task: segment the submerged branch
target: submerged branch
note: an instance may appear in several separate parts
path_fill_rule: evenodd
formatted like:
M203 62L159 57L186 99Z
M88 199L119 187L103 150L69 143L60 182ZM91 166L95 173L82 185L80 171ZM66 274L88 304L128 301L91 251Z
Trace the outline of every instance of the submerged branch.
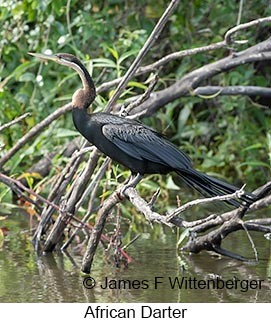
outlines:
M176 209L169 214L171 215L161 215L154 211L152 206L139 196L135 188L126 188L125 194L133 205L141 212L142 212L147 220L152 223L154 222L174 227L189 228L190 233L188 242L183 246L182 250L197 253L203 250L215 251L215 252L237 259L244 261L248 259L221 248L221 242L229 234L238 230L245 230L248 236L255 255L256 262L258 260L257 249L248 231L255 231L267 233L271 233L271 219L260 219L244 221L242 219L247 212L256 211L271 205L271 195L266 196L252 204L249 208L241 206L239 208L232 211L220 214L214 214L195 221L186 221L175 215L177 215L196 205L207 203L218 200L228 200L243 194L243 190L237 191L236 193L223 196L194 200ZM214 227L219 227L204 235L200 236L196 235L201 232L205 232Z

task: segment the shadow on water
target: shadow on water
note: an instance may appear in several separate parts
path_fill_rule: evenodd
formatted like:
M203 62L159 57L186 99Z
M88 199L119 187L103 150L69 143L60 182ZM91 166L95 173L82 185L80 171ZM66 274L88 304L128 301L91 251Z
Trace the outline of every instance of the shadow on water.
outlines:
M97 253L91 275L97 283L93 289L86 288L83 284L84 278L80 274L82 255L57 253L42 255L35 254L29 236L25 234L19 234L13 233L7 236L0 249L0 302L7 302L271 302L271 270L270 241L266 240L261 234L253 234L253 239L258 251L260 261L256 264L246 264L226 258L221 258L206 252L195 255L183 254L176 252L176 234L166 228L163 239L153 240L150 234L146 233L130 247L128 251L133 260L128 269L115 269L105 261L101 250ZM253 258L253 252L247 237L243 232L238 232L225 241L224 247L247 256ZM22 216L15 215L12 221L21 219L16 225L20 232L29 226L28 219L21 220ZM218 279L222 283L229 282L227 287L220 285L221 288L204 287L207 281ZM243 285L238 284L234 288L233 283L240 280ZM261 281L261 286L253 284L249 286L253 281L257 282ZM125 279L125 283L118 282Z

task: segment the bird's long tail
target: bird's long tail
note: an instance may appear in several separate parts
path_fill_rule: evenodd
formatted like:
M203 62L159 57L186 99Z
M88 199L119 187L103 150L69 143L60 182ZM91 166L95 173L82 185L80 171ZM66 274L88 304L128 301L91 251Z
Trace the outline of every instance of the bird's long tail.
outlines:
M236 192L239 188L208 175L193 169L183 170L176 170L176 172L182 179L185 182L190 186L198 191L205 196L213 197L216 196L220 196L228 194L232 194ZM257 197L251 193L245 192L246 193L239 198L241 199L232 199L225 202L238 208L242 204L248 206L256 201Z

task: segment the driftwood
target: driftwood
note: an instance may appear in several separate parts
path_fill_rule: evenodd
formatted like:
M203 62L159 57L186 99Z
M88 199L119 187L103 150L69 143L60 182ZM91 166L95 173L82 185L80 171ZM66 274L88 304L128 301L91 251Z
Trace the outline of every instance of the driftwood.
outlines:
M0 173L0 181L7 185L18 195L39 207L41 219L33 237L33 242L36 249L48 252L53 251L56 247L65 250L76 235L78 231L86 230L88 241L81 268L84 273L89 273L108 216L115 206L128 200L142 213L150 223L159 223L166 226L184 228L186 241L182 245L182 250L198 253L202 250L210 250L220 254L241 260L248 260L241 256L221 248L221 242L228 235L237 230L246 230L255 254L255 260L257 260L257 252L248 232L252 230L269 234L271 230L271 222L270 217L263 219L246 220L244 215L271 206L271 182L267 182L264 186L253 192L258 195L258 200L248 208L242 206L226 213L199 216L199 220L189 222L182 219L180 215L189 208L202 203L211 203L217 200L227 200L234 196L216 197L192 201L175 209L171 214L161 215L154 211L157 193L150 202L145 201L138 193L135 187L125 183L109 196L105 198L99 206L95 206L94 201L98 193L99 183L105 173L110 162L108 157L99 168L96 167L100 158L100 154L95 147L91 147L85 142L80 149L74 152L64 169L59 173L51 187L49 195L45 198L30 189L23 183L8 176L5 172ZM233 35L242 29L249 28L257 24L271 21L271 17L258 19L231 29L227 32L223 41L200 48L196 48L171 54L148 66L140 66L141 62L156 39L179 1L172 1L132 65L123 77L101 85L96 91L100 93L118 85L117 89L106 107L106 111L111 111L114 104L114 110L130 118L153 115L161 107L177 98L188 96L214 95L241 95L271 97L271 92L270 88L246 86L223 87L201 86L203 82L220 73L226 72L240 65L262 61L271 60L271 40L269 39L248 48L240 52L233 52L229 46L238 45L238 41L233 41ZM164 65L171 61L202 52L221 50L229 50L229 56L199 68L185 75L182 79L160 91L154 91L152 84L143 96L131 98L121 108L116 105L117 100L127 83L133 76L146 74L159 71ZM50 115L34 127L24 136L0 160L0 170L4 169L6 162L46 127L60 116L73 108L68 103ZM83 220L76 219L76 214L84 202L88 202L88 208ZM94 228L89 228L88 219L93 213L97 213ZM66 228L72 231L70 237L63 243ZM80 166L83 160L88 160L86 165L82 170ZM3 130L13 124L12 122L3 126ZM242 189L236 193L235 197L242 193ZM54 214L58 214L56 219L52 219Z

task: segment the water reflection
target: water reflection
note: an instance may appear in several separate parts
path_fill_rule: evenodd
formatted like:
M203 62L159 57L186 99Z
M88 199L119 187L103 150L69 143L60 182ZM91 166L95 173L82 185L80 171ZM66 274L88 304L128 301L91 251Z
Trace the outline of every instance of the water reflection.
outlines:
M174 232L165 229L163 236L155 240L148 234L144 234L130 247L128 251L133 260L127 269L116 269L106 262L101 249L96 255L93 270L91 274L96 281L96 288L88 289L83 286L83 277L79 274L82 255L57 253L42 255L35 254L28 235L9 236L0 250L0 302L7 302L271 302L271 272L270 241L266 240L261 234L253 234L253 239L258 251L260 260L258 264L246 264L226 258L213 255L203 252L197 255L180 254L176 249L176 237ZM170 283L177 277L179 279L206 280L218 277L224 280L263 280L261 289L250 289L243 291L239 288L206 289L190 287L184 288L172 287ZM248 257L253 258L253 251L244 233L238 232L225 241L224 247ZM131 288L102 288L105 284L106 279L115 281L126 280L135 285Z

